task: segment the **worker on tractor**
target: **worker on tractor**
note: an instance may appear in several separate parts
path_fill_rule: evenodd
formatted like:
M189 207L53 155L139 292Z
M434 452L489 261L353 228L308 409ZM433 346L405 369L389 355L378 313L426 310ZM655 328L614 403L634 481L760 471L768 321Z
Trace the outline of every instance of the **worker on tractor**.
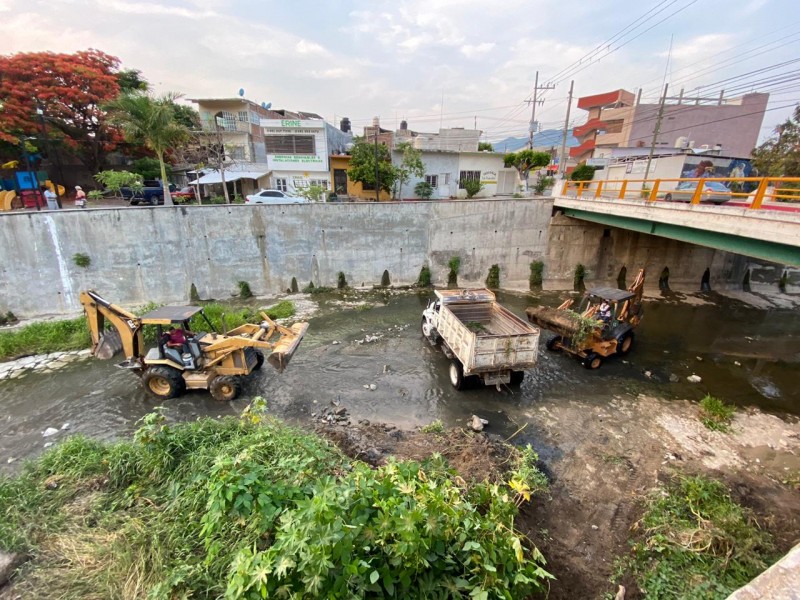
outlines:
M612 313L610 305L607 301L603 300L599 306L598 315L599 318L603 323L607 325L611 322L612 318Z

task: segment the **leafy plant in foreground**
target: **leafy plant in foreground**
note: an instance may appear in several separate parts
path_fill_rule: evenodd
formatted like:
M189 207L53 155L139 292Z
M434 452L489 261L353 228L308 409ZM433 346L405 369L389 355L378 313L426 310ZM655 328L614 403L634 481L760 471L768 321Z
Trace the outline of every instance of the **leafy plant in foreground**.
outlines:
M730 425L733 419L735 411L734 407L713 396L707 394L700 403L702 419L702 423L709 429L717 431L726 432L730 430Z

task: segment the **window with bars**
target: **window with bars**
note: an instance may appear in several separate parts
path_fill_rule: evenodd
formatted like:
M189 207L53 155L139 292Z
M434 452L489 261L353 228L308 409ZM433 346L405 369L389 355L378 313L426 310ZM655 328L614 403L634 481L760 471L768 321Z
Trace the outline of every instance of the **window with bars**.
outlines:
M434 188L438 188L438 175L425 175L425 182L429 184Z
M239 111L238 114L238 120L241 122L247 123L248 121L248 111Z
M222 115L221 119L218 119L218 123L221 129L228 131L235 131L237 127L236 126L236 117L233 113L226 111L222 111Z
M322 179L313 179L311 180L310 181L310 185L317 186L321 187L326 190L328 189L328 180Z
M465 181L480 181L481 171L471 171L460 171L459 179L459 183Z
M287 135L269 135L265 137L265 145L267 154L315 154L315 139L313 135L301 135L289 134Z
M287 191L288 187L286 178L276 178L275 181L275 187L279 190L285 192Z
M238 145L230 147L230 155L232 159L237 160L245 160L245 151L244 146Z
M250 119L250 123L254 125L260 125L260 116L255 112L250 112L249 115Z

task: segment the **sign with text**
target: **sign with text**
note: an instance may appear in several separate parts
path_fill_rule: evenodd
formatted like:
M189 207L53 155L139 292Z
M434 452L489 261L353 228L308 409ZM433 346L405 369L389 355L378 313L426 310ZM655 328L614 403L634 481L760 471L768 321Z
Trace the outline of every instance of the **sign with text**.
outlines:
M324 127L324 121L317 119L318 120L270 119L261 119L260 123L262 128L278 129L282 128L291 129L307 128L320 129Z
M327 166L325 158L317 155L277 154L279 155L267 155L267 162L270 169L276 171L288 171L292 170L303 171L327 171Z

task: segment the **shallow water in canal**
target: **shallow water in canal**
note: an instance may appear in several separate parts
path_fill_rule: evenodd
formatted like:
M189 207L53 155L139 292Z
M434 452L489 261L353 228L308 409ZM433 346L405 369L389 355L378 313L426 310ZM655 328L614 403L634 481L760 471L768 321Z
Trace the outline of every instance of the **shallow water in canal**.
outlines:
M666 398L699 400L706 392L741 406L756 406L795 418L800 412L800 314L795 310L762 310L711 293L682 300L676 296L648 299L632 352L624 359L609 359L598 371L587 371L573 358L544 350L548 332L542 332L538 367L528 371L521 387L497 391L495 387L457 392L449 385L447 359L420 336L420 316L431 294L410 292L387 294L375 292L360 295L366 306L342 309L331 297L313 297L321 303L304 340L283 375L267 368L248 379L242 397L230 404L217 403L206 392L191 392L166 404L168 417L174 420L239 413L256 394L267 399L272 414L290 421L305 422L335 399L347 407L352 420L385 421L406 428L440 419L447 425L463 424L473 413L489 419L494 433L510 433L526 422L526 414L544 404L570 397L602 402L615 395L634 396L641 393ZM32 373L22 379L0 381L0 470L12 469L43 450L44 444L77 432L107 440L130 434L138 420L160 403L146 396L137 377L114 366L114 361L90 359L47 374ZM527 305L560 305L562 293L524 294L500 293L497 299L522 318ZM69 423L69 430L43 439L42 430ZM703 378L700 384L687 383L686 377L694 373ZM376 384L377 390L365 389L364 385ZM380 339L361 343L368 336Z

